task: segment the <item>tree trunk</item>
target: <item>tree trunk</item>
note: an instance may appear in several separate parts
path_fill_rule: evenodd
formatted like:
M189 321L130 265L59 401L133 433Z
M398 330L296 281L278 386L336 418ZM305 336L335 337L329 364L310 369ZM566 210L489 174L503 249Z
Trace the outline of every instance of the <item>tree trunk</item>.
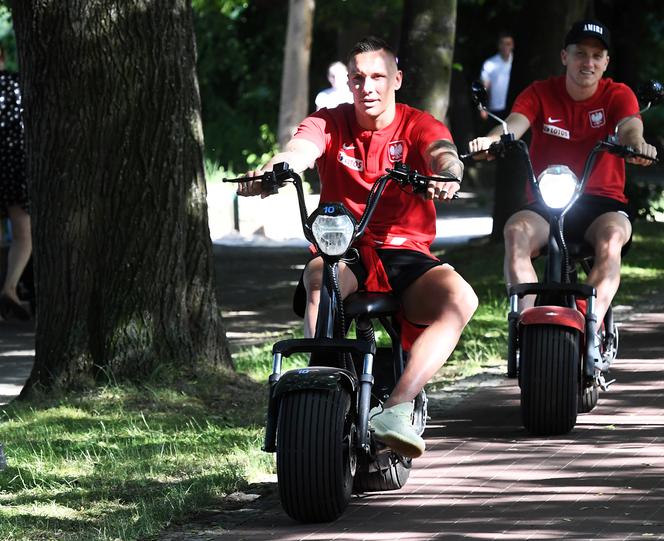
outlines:
M405 0L404 4L401 43L399 50L399 64L404 73L404 80L399 96L399 100L426 111L441 120L445 119L449 102L449 94L454 48L456 21L456 0Z
M138 379L165 364L189 369L206 360L228 366L232 365L216 296L207 213L200 106L195 67L196 54L189 0L15 0L12 4L19 54L25 112L28 173L31 182L37 299L36 358L28 387L71 387L91 384L101 372L117 379Z
M588 4L588 0L562 0L558 2L543 2L535 0L528 0L515 35L515 48L513 65L511 71L507 105L509 109L517 95L534 80L544 79L563 73L560 55L566 33L573 22L584 17ZM503 229L507 219L523 205L524 199L526 173L522 163L508 159L497 165L496 182L494 196L492 241L499 242L503 240Z
M278 131L278 138L279 144L282 148L290 139L299 123L307 116L309 92L308 88L309 70L315 2L314 0L290 0L289 5L286 41L284 51L284 60L282 76Z

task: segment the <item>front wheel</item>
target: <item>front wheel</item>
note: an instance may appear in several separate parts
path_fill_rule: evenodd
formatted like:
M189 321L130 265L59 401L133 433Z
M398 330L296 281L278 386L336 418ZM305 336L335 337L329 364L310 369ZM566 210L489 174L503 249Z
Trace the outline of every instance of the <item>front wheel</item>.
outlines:
M580 335L578 331L566 327L549 325L526 325L521 330L520 378L522 419L526 430L537 435L551 435L568 433L576 423L578 405L580 360Z
M355 448L355 426L352 419L350 394L345 390L338 388L332 390L308 390L290 393L282 396L277 431L277 471L280 499L285 512L294 519L303 522L327 522L338 518L348 505L351 496L356 465Z

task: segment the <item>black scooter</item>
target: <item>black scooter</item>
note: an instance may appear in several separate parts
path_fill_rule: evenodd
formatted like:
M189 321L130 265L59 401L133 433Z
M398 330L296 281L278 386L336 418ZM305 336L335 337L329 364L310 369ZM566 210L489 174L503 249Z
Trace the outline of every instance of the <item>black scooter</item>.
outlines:
M607 390L612 381L606 379L610 365L618 353L618 332L610 306L599 330L602 354L600 359L595 359L593 340L587 339L598 333L598 323L594 312L595 288L577 282L577 271L580 266L588 275L593 263L593 251L591 245L566 243L563 233L564 218L580 196L593 168L598 152L609 152L623 158L644 157L628 147L618 144L618 124L612 137L597 143L588 156L580 180L566 165L550 165L536 179L526 144L509 133L506 122L486 110L487 92L480 81L472 84L473 102L504 126L501 140L489 146L488 153L500 159L511 156L524 162L529 182L536 198L547 208L550 228L548 243L544 253L546 258L544 278L541 282L520 284L509 288L508 343L507 376L518 377L521 393L522 422L528 431L539 436L569 433L576 424L577 414L591 411L597 405L600 389ZM640 100L648 104L639 114L664 99L664 91L660 83L651 81L639 91ZM535 307L519 311L518 299L535 294ZM587 300L586 313L577 306L580 299ZM486 151L480 151L462 156L468 158Z
M414 193L426 193L429 181L440 181L442 177L427 177L398 162L373 184L360 222L340 203L322 203L311 215L307 216L301 179L285 162L259 176L224 180L232 182L261 181L263 191L272 195L288 182L295 185L305 238L313 244L324 260L323 283L314 338L282 340L273 345L273 371L269 378L269 397L264 448L266 452L276 452L278 484L282 506L290 517L303 522L320 522L334 520L343 513L353 492L385 491L402 488L409 476L412 461L375 441L369 428L369 411L387 398L404 370L408 354L402 350L399 328L394 318L400 309L400 302L390 294L359 292L342 301L339 285L338 266L339 260L359 257L352 246L363 234L388 183L395 182ZM425 428L427 413L426 395L423 390L416 399L412 423L420 436ZM282 359L296 353L310 353L309 367L282 372ZM377 347L374 331L374 321L379 321L390 337L391 348ZM347 337L351 323L355 323L355 338ZM460 181L453 176L445 181Z

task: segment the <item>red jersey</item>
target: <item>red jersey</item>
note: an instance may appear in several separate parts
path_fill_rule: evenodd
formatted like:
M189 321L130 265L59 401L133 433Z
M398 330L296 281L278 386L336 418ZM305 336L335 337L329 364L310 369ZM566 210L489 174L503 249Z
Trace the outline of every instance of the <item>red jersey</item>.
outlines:
M594 95L586 100L576 101L569 96L565 86L565 75L533 83L516 98L512 111L526 116L530 122L532 138L530 148L530 155L536 176L549 165L558 164L566 165L581 179L586 158L596 143L614 133L616 124L623 118L639 112L638 102L633 92L626 85L614 82L609 78L601 79ZM625 169L624 160L604 151L597 155L595 164L583 193L607 197L623 202L627 202L624 192L625 182ZM529 185L528 198L532 201Z
M449 130L431 115L398 102L394 120L385 128L375 131L365 130L357 124L353 104L344 104L332 109L322 109L303 120L294 136L313 142L322 153L316 162L321 181L321 202L341 202L359 219L364 210L368 195L374 182L397 162L405 163L422 174L433 175L425 156L425 151L435 140L452 140ZM428 253L436 232L436 215L434 203L402 189L395 183L390 182L383 193L368 228L369 236L377 248L408 248Z

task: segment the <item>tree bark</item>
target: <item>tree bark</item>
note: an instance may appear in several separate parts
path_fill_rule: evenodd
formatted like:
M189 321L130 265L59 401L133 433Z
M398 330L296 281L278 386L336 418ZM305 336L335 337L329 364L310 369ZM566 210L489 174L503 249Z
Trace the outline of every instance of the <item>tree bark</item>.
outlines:
M535 0L528 0L515 34L515 48L513 64L511 71L507 105L509 109L517 95L533 81L543 79L563 73L560 55L566 33L573 22L584 17L588 4L588 0L562 0L558 2L543 2ZM497 165L496 181L494 195L492 241L501 242L503 238L503 229L507 219L523 205L524 199L526 175L524 165L516 160L509 160Z
M454 48L456 21L456 0L405 0L404 5L401 38L401 45L399 49L399 64L404 73L404 80L398 100L427 111L440 120L444 120L447 114Z
M101 373L120 379L137 380L164 364L190 369L205 361L232 366L216 294L207 212L199 93L195 70L196 55L190 0L14 0L12 4L19 55L25 112L28 170L31 186L37 304L36 361L26 389L91 385Z
M289 6L287 32L284 50L284 60L282 76L278 130L278 142L282 148L290 139L299 123L306 117L308 112L309 81L309 67L311 50L315 0L289 0Z

